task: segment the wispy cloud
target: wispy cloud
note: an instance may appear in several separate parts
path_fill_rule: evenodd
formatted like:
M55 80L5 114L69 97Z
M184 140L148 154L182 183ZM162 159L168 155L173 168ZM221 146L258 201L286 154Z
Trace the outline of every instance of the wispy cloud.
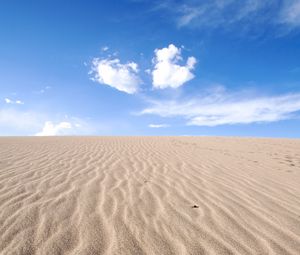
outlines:
M242 1L238 0L226 0L228 1L212 0L197 1L191 0L184 0L179 2L172 0L164 0L163 3L159 2L156 9L168 11L174 17L178 27L183 27L187 26L195 28L202 28L213 29L221 27L226 30L230 29L234 26L238 26L239 30L260 29L267 26L280 26L284 25L290 29L290 27L299 27L300 23L300 0L246 0Z
M300 26L300 1L298 0L285 0L283 6L282 10L281 8L280 18L280 22L286 24L287 24L293 27L297 27Z
M95 58L92 63L92 69L91 73L95 77L91 78L98 83L107 85L112 87L120 91L125 92L129 94L132 94L137 92L141 83L141 81L137 74L138 74L139 70L138 71L138 66L135 62L131 62L124 64L121 63L119 59L101 59Z
M185 65L179 65L178 62L182 60L181 49L176 47L172 43L168 47L160 49L155 49L155 57L153 60L154 65L154 69L152 72L153 83L153 87L156 88L162 89L170 87L171 88L177 88L181 86L188 81L194 78L194 74L191 71L193 70L197 60L193 57L189 57Z
M171 126L167 124L149 124L148 127L153 128L165 128Z
M141 111L140 114L151 114L158 115L162 117L181 117L185 119L187 125L208 126L214 126L230 124L244 124L266 122L272 122L287 119L291 119L295 117L295 113L300 110L300 94L291 94L278 96L264 97L244 98L237 94L218 93L192 99L179 101L175 100L169 101L152 101L151 106Z

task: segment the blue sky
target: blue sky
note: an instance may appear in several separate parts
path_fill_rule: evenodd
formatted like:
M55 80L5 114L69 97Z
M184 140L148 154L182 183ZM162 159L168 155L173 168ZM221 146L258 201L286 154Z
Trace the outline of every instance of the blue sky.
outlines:
M173 1L169 0L153 1L142 0L88 1L60 1L56 0L30 1L13 0L0 2L0 135L209 135L244 136L300 137L300 0L243 0L217 0L203 1L189 0Z

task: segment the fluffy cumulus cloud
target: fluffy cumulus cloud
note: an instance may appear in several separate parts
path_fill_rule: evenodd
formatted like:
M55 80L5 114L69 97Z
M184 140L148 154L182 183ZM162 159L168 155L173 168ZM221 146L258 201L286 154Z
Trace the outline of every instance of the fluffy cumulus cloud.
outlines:
M185 83L194 78L194 74L192 72L196 63L196 59L193 57L188 58L185 65L179 65L178 62L182 61L181 50L172 44L171 43L168 47L160 49L155 49L155 56L153 60L154 66L154 70L152 71L153 87L155 88L164 89L169 87L172 88L177 88L181 86Z
M73 126L72 125L70 122L61 122L57 124L52 123L54 122L48 121L46 122L45 122L44 126L42 130L42 131L37 133L36 136L53 136L66 134L65 131L69 129L72 129Z
M186 125L209 126L215 126L229 124L243 124L265 122L271 122L293 118L295 113L300 110L300 94L292 94L280 96L268 97L261 97L245 99L237 95L231 95L220 94L216 95L209 95L204 97L178 102L180 101L162 101L152 102L151 106L143 110L140 114L154 114L163 117L183 117L186 121Z
M152 128L165 128L170 126L167 124L149 124L149 127Z
M129 94L132 94L137 92L141 83L141 81L137 75L139 71L138 66L135 62L131 62L124 64L121 63L119 59L102 59L94 58L92 66L92 72L94 75L93 80L99 82L100 84L104 84L112 87L120 91L125 92Z

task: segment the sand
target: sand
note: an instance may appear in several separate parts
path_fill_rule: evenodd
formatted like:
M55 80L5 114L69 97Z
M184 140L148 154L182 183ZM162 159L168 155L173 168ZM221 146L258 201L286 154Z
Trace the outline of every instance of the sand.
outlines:
M300 140L286 139L225 138L219 137L35 137L0 138L0 254L76 254L80 255L95 254L242 254L300 254Z

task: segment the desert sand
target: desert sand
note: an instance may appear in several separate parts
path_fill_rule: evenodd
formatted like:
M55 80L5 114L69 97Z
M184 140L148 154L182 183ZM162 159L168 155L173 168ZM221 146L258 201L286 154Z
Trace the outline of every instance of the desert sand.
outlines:
M82 254L223 254L300 254L300 140L209 137L25 137L4 138L0 139L0 254Z

